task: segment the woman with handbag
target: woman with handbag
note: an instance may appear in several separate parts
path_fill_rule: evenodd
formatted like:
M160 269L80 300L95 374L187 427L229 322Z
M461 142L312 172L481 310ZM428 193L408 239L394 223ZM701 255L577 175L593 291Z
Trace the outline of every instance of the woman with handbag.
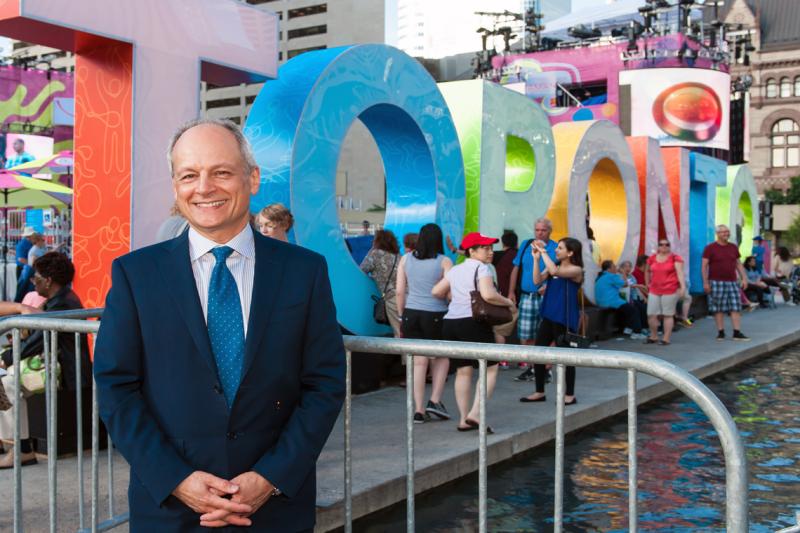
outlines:
M583 278L582 244L576 239L568 237L559 241L556 251L557 264L549 257L542 242L536 240L530 248L534 258L533 278L536 285L548 280L541 308L542 320L536 338L536 346L549 346L560 339L566 339L573 331L576 336L579 324L578 294ZM546 401L545 390L546 364L534 364L536 393L519 399L524 403ZM577 401L574 393L575 379L575 366L566 366L566 384L565 405L574 405ZM540 272L539 263L540 258L544 260L545 270Z
M376 230L372 247L360 265L362 271L372 277L381 292L382 303L379 299L376 303L375 316L383 324L385 319L391 327L395 337L400 337L400 320L396 303L396 278L397 264L399 260L399 247L395 235L390 230Z
M36 292L47 300L42 309L46 312L79 309L83 307L79 298L69 287L73 280L75 272L74 266L67 256L59 252L49 252L37 259L32 279ZM68 391L74 391L76 384L76 373L80 373L83 387L91 386L92 380L86 336L81 336L82 347L80 368L76 368L75 353L75 340L72 334L60 334L58 338L58 364L61 369L61 387ZM24 466L36 463L28 428L27 403L24 392L19 408L20 417L21 461ZM38 330L32 333L21 346L20 358L24 360L42 354L44 350L44 331ZM13 415L11 410L0 412L0 440L9 441L13 439ZM12 374L2 378L2 382L9 398L15 398L15 378ZM0 469L13 468L13 451L0 456ZM10 368L12 360L4 358L4 364Z
M450 294L450 302L443 323L443 339L455 341L494 343L492 325L510 321L516 305L509 299L501 295L494 285L492 273L488 265L492 263L493 253L492 246L499 239L487 237L477 232L466 234L460 248L465 251L467 259L462 263L452 268L432 290L434 296L443 298ZM459 414L458 431L478 430L479 397L476 390L471 403L473 369L478 367L478 360L453 359L450 364L456 367L455 393ZM487 399L491 396L497 380L497 361L490 361L487 376ZM508 316L500 322L487 319L486 313L504 314ZM475 305L476 298L481 305Z
M430 223L422 227L415 242L415 249L402 257L397 270L396 297L398 311L401 317L401 330L403 338L442 340L442 320L448 308L447 299L433 296L431 290L453 266L452 261L443 254L443 233L438 225ZM445 357L434 358L415 356L414 361L414 396L415 406L414 423L420 424L429 420L432 415L444 420L449 419L450 415L442 402L442 396L449 368L449 359ZM432 388L429 401L424 405L427 372L430 365L432 376Z

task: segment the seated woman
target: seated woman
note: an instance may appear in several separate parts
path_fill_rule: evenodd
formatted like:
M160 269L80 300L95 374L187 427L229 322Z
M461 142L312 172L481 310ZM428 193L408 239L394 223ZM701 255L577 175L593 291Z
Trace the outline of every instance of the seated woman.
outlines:
M617 273L617 268L614 262L610 260L604 260L601 265L602 271L598 277L595 286L595 294L596 304L600 307L615 309L623 316L624 333L629 334L631 339L645 339L646 335L642 334L642 324L640 312L635 306L625 301L620 294L621 289L628 287L628 282Z
M787 305L794 306L795 304L792 297L792 277L795 267L790 253L787 247L782 246L777 248L775 256L772 259L773 275L780 287Z
M36 260L36 271L32 278L36 293L47 299L43 306L43 311L59 311L84 308L79 298L69 287L73 280L75 272L74 266L67 256L59 252L49 252ZM73 392L76 388L76 374L80 372L82 386L91 385L91 375L88 346L85 336L82 337L81 360L80 369L76 369L74 335L61 333L58 337L58 362L61 368L61 388ZM23 465L36 463L28 428L27 401L23 395L20 405L20 444L21 461ZM23 359L44 353L44 332L39 330L34 332L22 343L20 357ZM0 412L0 441L10 442L13 438L13 410ZM15 378L9 374L2 378L2 384L11 400L15 398ZM0 455L0 469L13 468L13 451ZM2 365L9 368L13 363L12 354L9 350L3 357ZM28 306L20 306L17 311L22 313L39 312L39 310Z
M769 290L769 285L763 280L764 276L762 270L757 267L757 261L755 256L748 256L744 261L744 267L748 280L748 286L745 292L748 299L753 302L757 302L762 307L768 307L768 303L765 295Z

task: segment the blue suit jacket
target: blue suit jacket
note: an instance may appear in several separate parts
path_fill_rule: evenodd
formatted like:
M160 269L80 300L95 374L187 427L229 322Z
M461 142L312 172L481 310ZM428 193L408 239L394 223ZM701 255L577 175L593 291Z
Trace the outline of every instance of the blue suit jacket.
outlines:
M230 411L223 396L190 262L187 231L181 237L132 252L113 261L112 283L97 340L94 367L101 415L114 442L131 466L129 497L131 531L209 531L199 526L199 516L170 494L192 471L202 470L229 480L245 471L256 470L284 493L270 499L252 518L255 531L295 531L314 527L316 492L315 463L341 408L344 394L345 357L324 258L313 252L255 234L255 275L241 384Z

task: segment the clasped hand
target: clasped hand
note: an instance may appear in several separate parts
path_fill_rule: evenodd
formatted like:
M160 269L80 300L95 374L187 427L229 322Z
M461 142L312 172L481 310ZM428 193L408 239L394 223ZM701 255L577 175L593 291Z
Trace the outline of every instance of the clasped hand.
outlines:
M246 472L229 481L202 471L195 471L176 487L173 494L191 509L200 515L200 525L206 527L221 527L229 525L249 527L252 523L249 517L268 501L274 489L272 484L256 472Z

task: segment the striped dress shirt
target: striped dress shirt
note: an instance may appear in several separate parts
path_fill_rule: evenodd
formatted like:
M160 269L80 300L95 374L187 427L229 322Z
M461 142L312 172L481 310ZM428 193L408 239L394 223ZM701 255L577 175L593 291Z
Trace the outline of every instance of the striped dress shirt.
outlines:
M226 264L236 283L243 314L244 333L246 337L251 303L255 269L255 245L252 227L248 224L243 230L227 243L219 244L201 235L193 228L189 228L189 250L192 268L204 316L207 324L208 298L208 291L212 272L216 261L211 251L214 247L223 246L228 246L235 251L226 259Z

